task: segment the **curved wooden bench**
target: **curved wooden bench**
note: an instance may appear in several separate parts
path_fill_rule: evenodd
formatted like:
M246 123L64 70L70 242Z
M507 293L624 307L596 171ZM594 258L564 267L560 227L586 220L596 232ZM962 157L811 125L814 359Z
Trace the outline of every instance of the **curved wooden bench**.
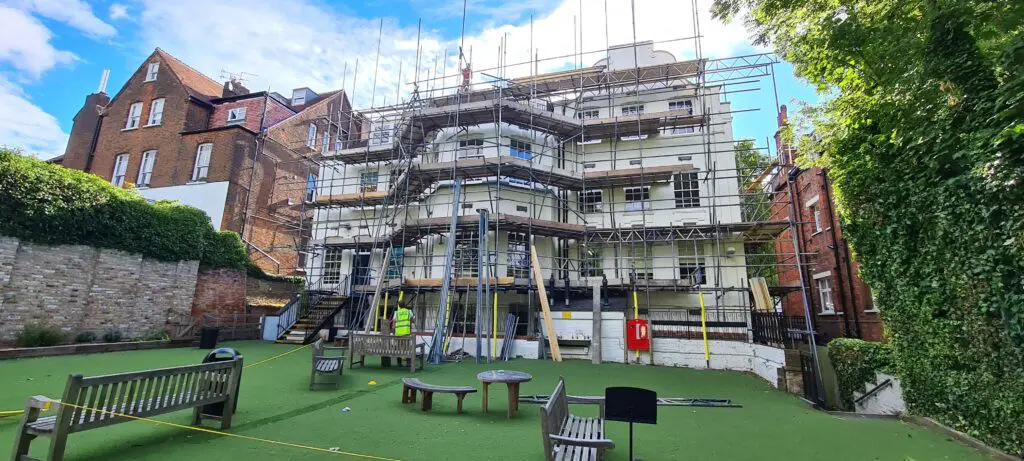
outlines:
M432 397L434 393L447 393L456 395L458 403L458 412L460 415L463 411L463 401L465 396L469 393L476 393L477 389L467 386L442 386L427 384L415 378L403 378L403 385L402 404L416 403L416 391L423 392L422 405L422 410L425 411L432 409Z

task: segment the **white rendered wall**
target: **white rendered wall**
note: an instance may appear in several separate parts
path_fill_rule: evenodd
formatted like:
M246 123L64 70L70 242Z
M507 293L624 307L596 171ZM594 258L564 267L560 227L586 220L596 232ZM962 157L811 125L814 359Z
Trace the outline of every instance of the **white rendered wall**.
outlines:
M154 188L144 188L136 189L148 200L175 200L183 204L197 208L205 212L209 217L214 229L223 230L221 226L225 208L229 182L223 181L221 182L200 183Z

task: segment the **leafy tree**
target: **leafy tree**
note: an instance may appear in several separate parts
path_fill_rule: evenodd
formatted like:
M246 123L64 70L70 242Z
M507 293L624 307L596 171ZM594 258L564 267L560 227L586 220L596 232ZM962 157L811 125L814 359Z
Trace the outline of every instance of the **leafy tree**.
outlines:
M1024 189L1019 187L1024 169L1024 2L999 0L716 0L714 10L719 18L736 19L742 12L758 43L772 44L780 55L794 64L798 76L834 96L809 112L815 137L801 139L801 149L822 153L820 164L831 171L846 231L862 265L862 274L876 291L893 349L893 367L903 380L906 400L912 411L930 416L1009 451L1024 452L1024 426L1007 422L1024 420Z
M758 180L762 180L761 175L771 164L771 158L768 154L757 149L752 140L746 140L735 143L734 148L736 159L737 173L741 194L741 210L744 221L768 221L770 217L771 195ZM774 242L746 243L747 277L765 277L769 285L778 284L777 259Z

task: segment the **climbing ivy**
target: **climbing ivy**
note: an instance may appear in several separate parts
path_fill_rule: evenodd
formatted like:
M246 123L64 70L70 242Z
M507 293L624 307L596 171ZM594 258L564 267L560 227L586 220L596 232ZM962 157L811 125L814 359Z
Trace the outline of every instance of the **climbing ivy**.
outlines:
M743 12L759 43L771 45L794 66L798 75L830 96L803 114L814 135L800 139L799 150L821 152L818 164L831 170L845 231L862 263L862 274L876 294L893 352L892 369L900 376L909 408L1016 454L1024 451L1024 388L1024 168L1024 2L985 0L811 0L798 2L770 0L715 0L715 13L722 18L736 18Z
M853 394L857 391L864 392L866 383L875 381L875 373L881 371L887 371L891 363L891 350L887 343L873 342L850 338L837 338L828 343L828 356L837 376L840 398L845 409L853 410Z

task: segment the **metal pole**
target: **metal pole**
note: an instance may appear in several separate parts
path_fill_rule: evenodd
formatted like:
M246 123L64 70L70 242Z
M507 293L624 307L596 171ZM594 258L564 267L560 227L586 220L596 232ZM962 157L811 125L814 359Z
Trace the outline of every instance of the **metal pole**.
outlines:
M483 314L484 291L483 288L483 278L485 274L484 267L484 256L487 249L485 241L486 235L486 216L487 210L482 208L478 210L480 216L479 220L478 249L478 277L476 303L475 328L476 350L475 358L477 364L481 363L481 358L482 348L480 335L481 331L481 318Z
M592 286L592 304L593 302L591 349L591 359L593 364L601 364L601 282L596 280L591 282Z

